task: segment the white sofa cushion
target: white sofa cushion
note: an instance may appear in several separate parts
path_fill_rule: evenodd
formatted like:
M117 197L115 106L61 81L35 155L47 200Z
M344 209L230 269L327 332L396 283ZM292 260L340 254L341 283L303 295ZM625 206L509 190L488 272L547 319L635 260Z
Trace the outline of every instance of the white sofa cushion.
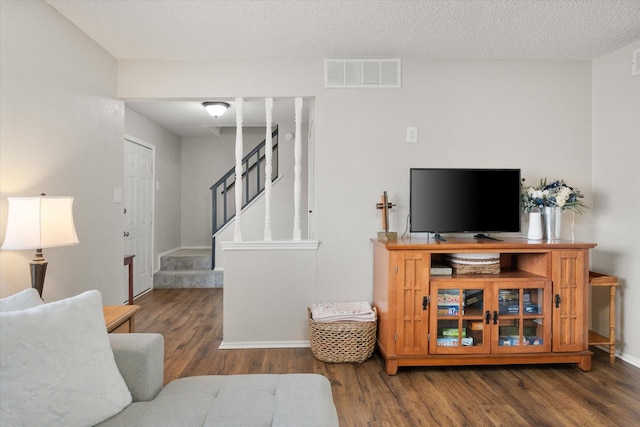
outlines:
M181 378L168 383L153 401L134 403L116 416L102 423L99 427L116 427L127 426L148 427L171 426L226 427L250 426L256 427L338 427L337 411L333 402L330 382L324 376L316 374L251 374L247 375L212 375Z
M0 312L15 311L35 307L43 304L43 302L39 295L38 291L34 288L28 288L13 295L0 299Z
M131 402L131 395L117 367L110 347L102 310L102 301L99 291L89 291L74 297L22 310L0 313L0 419L3 425L48 426L64 427L94 425L118 413Z

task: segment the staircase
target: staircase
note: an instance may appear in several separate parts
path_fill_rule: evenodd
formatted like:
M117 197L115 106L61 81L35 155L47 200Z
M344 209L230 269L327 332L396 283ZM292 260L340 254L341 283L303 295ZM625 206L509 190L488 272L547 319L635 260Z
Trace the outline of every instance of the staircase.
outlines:
M160 257L161 261L160 270L153 275L153 285L154 289L208 288L223 288L223 271L211 270L211 250L207 249L181 249Z

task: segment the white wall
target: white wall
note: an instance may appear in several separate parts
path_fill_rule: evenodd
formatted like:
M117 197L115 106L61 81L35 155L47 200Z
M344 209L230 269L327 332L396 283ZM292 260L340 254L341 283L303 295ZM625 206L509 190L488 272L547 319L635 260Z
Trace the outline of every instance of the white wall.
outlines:
M230 249L235 244L227 242L224 246L225 283L224 300L223 342L220 348L285 347L301 347L308 341L307 308L317 300L317 287L315 281L317 252L312 245L303 250L286 248L287 243L276 249L267 249L257 250L253 248L247 251L236 248ZM252 260L251 268L247 268L246 261L247 257Z
M210 247L212 231L212 198L210 187L225 173L235 166L235 148L236 128L221 128L220 137L213 136L206 138L183 138L182 143L182 206L181 241L183 247ZM263 141L265 136L264 128L243 127L243 151L245 155Z
M320 299L371 299L372 263L371 244L366 240L378 230L380 213L373 207L383 190L387 190L391 201L399 205L391 211L391 229L403 233L409 206L409 167L501 167L522 168L522 176L535 183L542 177L564 178L585 192L590 204L590 64L585 62L485 61L419 61L403 60L403 87L399 90L325 90L317 103L316 196L317 237L322 243L318 259L319 282L325 287ZM591 236L583 218L578 218L575 233L578 240L589 240ZM419 142L415 145L404 142L408 125L419 127ZM491 210L491 198L500 196L487 189L486 206Z
M182 169L181 142L180 138L147 118L128 108L125 108L125 131L127 135L154 146L155 150L155 180L154 215L153 221L154 225L154 271L159 270L159 255L180 247L181 241L180 225L181 221L181 173Z
M593 61L593 191L594 195L593 208L596 248L593 252L592 265L595 270L618 277L621 285L618 294L617 338L619 342L617 349L621 351L626 359L640 366L640 312L637 307L640 300L640 231L639 217L640 199L637 195L640 182L640 75L631 77L632 52L640 48L640 40L615 52ZM608 293L594 293L592 318L594 328L604 335L608 335Z
M403 60L403 87L399 89L323 89L323 60L309 61L234 61L200 62L122 61L119 68L119 91L122 96L136 98L181 98L215 94L220 97L300 96L315 97L315 179L314 210L316 237L321 243L317 256L318 301L372 300L372 252L369 240L379 229L380 213L374 208L383 190L387 190L391 201L398 205L391 213L391 228L402 233L408 211L408 169L413 166L434 167L519 167L531 183L544 177L563 178L587 194L586 203L591 205L591 62L497 61L420 61L407 58ZM576 217L575 234L577 240L592 240L591 216ZM404 142L407 126L419 126L420 142L412 145ZM487 190L487 208L491 207L491 198L500 196Z
M49 262L43 296L46 301L58 300L91 289L99 289L106 304L121 303L127 299L127 289L123 272L123 225L122 204L113 203L113 187L123 187L123 173L124 105L116 99L117 81L117 61L48 5L43 2L1 1L0 30L0 192L1 214L0 233L4 235L7 211L6 198L10 196L33 196L44 192L49 195L70 195L75 197L74 208L75 223L80 243L73 247L44 249L44 255ZM33 256L33 251L0 251L0 295L5 296L30 286L29 262Z

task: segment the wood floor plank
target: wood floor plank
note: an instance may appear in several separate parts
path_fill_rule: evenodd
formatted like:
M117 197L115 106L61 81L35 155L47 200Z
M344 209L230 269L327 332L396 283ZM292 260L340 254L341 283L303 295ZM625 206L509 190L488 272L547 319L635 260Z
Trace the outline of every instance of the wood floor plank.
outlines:
M417 367L401 368L395 376L386 375L382 358L377 352L366 362L359 364L328 364L315 359L309 348L228 350L219 350L223 336L223 289L162 289L151 291L137 298L135 304L142 306L136 315L136 332L159 332L165 337L165 383L184 376L256 373L293 373L312 372L324 375L331 382L334 401L342 427L478 426L627 426L640 425L640 369L618 359L614 364L609 364L608 353L595 349L591 372L584 372L571 365L548 365L449 367Z

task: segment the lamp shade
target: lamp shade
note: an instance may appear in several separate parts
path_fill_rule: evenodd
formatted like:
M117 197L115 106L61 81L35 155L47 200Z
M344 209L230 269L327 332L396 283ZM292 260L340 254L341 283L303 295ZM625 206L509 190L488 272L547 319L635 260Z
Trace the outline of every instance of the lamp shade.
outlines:
M75 245L79 243L74 224L72 208L74 197L57 197L40 196L36 197L8 197L8 217L5 238L1 248L11 250L39 249L44 248Z

